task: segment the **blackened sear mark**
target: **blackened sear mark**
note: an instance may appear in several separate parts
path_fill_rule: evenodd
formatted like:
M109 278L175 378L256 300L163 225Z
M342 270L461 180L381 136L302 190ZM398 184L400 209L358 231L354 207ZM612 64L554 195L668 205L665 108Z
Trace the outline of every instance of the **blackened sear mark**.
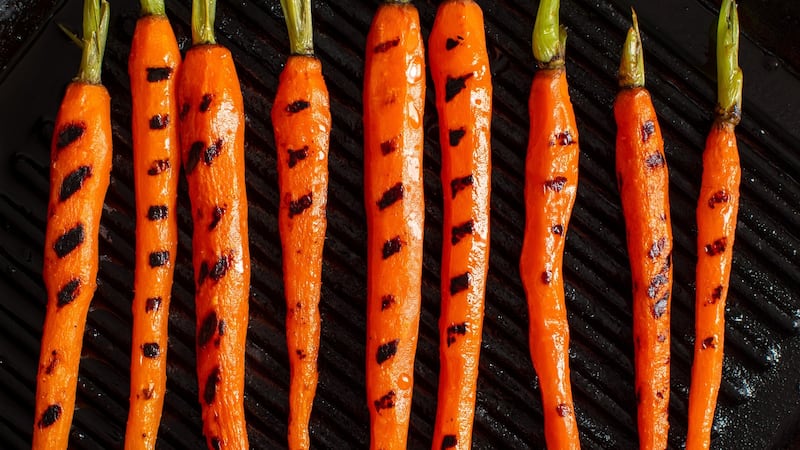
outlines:
M656 397L663 400L664 396L662 391L657 391L656 393Z
M229 269L232 263L232 255L223 255L216 261L214 265L211 269L209 273L209 278L215 282L217 282L223 278Z
M709 198L708 203L709 208L714 209L716 204L728 202L730 198L729 194L725 190L721 190L716 192Z
M183 104L179 113L179 118L180 120L184 120L188 114L190 110L190 105L188 102Z
M574 140L569 130L566 130L555 135L555 143L561 146L566 146L572 144Z
M655 124L652 120L648 120L644 122L641 128L641 137L643 142L647 142L650 138L655 132Z
M199 111L202 112L206 112L209 110L211 103L213 99L213 95L209 93L205 93L207 94L204 94L199 105Z
M211 437L210 440L211 448L214 450L221 450L221 442L220 438L216 437Z
M571 408L565 403L560 403L560 404L556 406L556 411L559 417L566 417L570 415L571 413Z
M197 344L199 348L205 347L212 338L213 337L218 325L217 316L216 312L213 310L207 314L203 320L198 330L197 340Z
M206 404L210 405L214 402L216 395L216 391L217 385L221 380L220 368L217 366L211 371L206 380L204 389L203 398Z
M395 138L390 139L390 140L382 142L380 145L382 155L386 156L387 155L396 151L397 147L397 142L396 138Z
M146 400L151 400L153 397L155 393L154 387L146 387L142 389L141 394L142 392L142 397Z
M471 219L461 224L453 227L452 226L451 235L451 244L454 245L461 241L465 237L473 233L474 231L474 221Z
M289 158L288 163L288 167L291 168L295 167L298 162L307 158L308 152L308 146L306 145L301 148L296 150L292 149L288 149L288 154Z
M720 300L722 296L723 287L724 286L720 285L713 289L712 294L712 299L715 304L717 302L716 301Z
M466 130L463 126L461 128L449 130L449 143L451 147L459 146L458 145L462 139L466 134Z
M377 203L379 210L383 210L387 208L403 198L404 192L404 188L402 182L398 182L383 193L381 197Z
M200 160L201 154L205 148L204 142L200 141L194 141L191 145L187 153L186 159L184 167L187 175L193 173L197 166Z
M557 235L563 235L563 225L561 224L557 224L552 226L552 232Z
M396 36L396 38L385 41L378 44L373 48L373 53L385 53L390 49L399 45L400 43L400 38Z
M448 102L450 101L463 90L466 88L466 81L474 75L471 72L455 78L448 76L446 80L445 91L445 101Z
M146 67L147 81L152 83L161 81L169 79L173 71L172 67Z
M466 272L462 274L455 277L451 278L450 285L450 294L453 295L457 294L465 290L470 286L471 276L469 272Z
M51 375L55 368L58 364L60 358L56 350L51 351L51 357L49 362L45 368L44 370L45 374L50 375Z
M457 336L461 335L465 335L467 331L467 325L465 321L461 323L455 324L448 326L446 333L447 333L446 342L448 347L455 343Z
M288 214L290 219L297 215L301 214L311 206L313 202L313 192L309 192L295 200L290 201L289 206L289 210Z
M295 352L296 356L297 354L298 359L302 360L306 358L307 356L306 352L301 349L297 349Z
M386 409L392 408L396 405L394 403L396 395L394 391L392 390L386 394L381 397L377 400L374 401L374 405L377 413L380 413L381 410Z
M64 125L58 132L56 143L57 150L61 150L75 142L84 134L86 128L86 124L82 122L72 122Z
M654 304L653 309L653 314L654 318L658 319L664 315L667 311L668 300L670 296L669 292L667 292Z
M379 365L383 363L391 358L396 354L399 342L399 338L380 345L376 352L376 361Z
M706 254L710 256L714 256L722 253L726 250L727 240L724 236L714 241L713 243L705 245L704 250Z
M649 284L647 289L647 293L648 297L652 299L656 297L658 293L660 287L668 283L668 278L666 272L661 272L653 277Z
M91 167L85 165L79 167L68 174L62 182L59 193L59 201L64 202L83 187L85 180L92 176L92 172Z
M40 429L48 428L61 418L62 409L59 404L52 404L46 408L37 424Z
M226 211L226 208L222 206L215 206L212 211L212 218L210 224L209 222L208 230L211 231L215 229L219 223Z
M73 251L83 243L85 238L84 228L82 223L78 223L77 225L70 229L56 239L53 248L56 254L59 259L63 258Z
M155 312L159 311L162 301L162 297L152 297L146 299L145 306L145 312L149 313L155 311Z
M457 36L456 39L451 38L447 38L445 45L446 50L451 50L460 44L460 42L463 38L461 36Z
M144 357L153 359L159 357L160 353L160 347L158 343L146 343L141 346Z
M169 169L170 167L170 162L166 158L161 160L154 160L151 164L150 168L148 170L148 175L153 176L157 175Z
M217 139L214 143L208 146L205 150L203 154L203 160L206 165L210 166L216 158L220 155L222 148L223 143L222 139Z
M152 130L160 130L166 128L169 124L169 115L167 114L161 115L163 114L157 114L153 115L149 121L149 128Z
M170 259L170 255L169 251L164 250L162 251L154 251L149 254L149 265L154 268L166 265Z
M704 339L701 344L701 348L703 349L712 348L716 348L716 344L715 339L713 336L711 336Z
M381 311L383 311L387 309L397 302L393 294L388 294L381 297Z
M384 260L399 252L401 249L403 244L399 236L396 236L384 242L382 250L382 256Z
M73 278L65 284L60 288L57 294L57 307L62 307L74 301L77 297L80 291L80 278Z
M552 179L544 181L544 186L546 190L550 190L556 192L562 191L567 182L567 178L562 176L558 176Z
M304 110L310 107L310 102L303 100L296 100L286 106L285 111L291 114L294 114Z
M663 343L666 341L667 337L665 334L658 334L657 337L657 342L662 343Z
M153 205L148 208L147 216L148 220L153 221L162 220L168 217L168 205Z
M202 261L200 265L200 267L198 273L197 285L199 286L200 285L204 282L208 275L209 269L208 264L206 261Z
M655 259L661 255L665 247L667 242L666 237L662 237L655 241L652 245L648 252L648 257L651 259Z
M455 198L458 193L467 187L473 185L474 181L474 178L472 174L462 177L453 179L450 184L452 194L452 198Z
M665 165L665 161L664 156L660 151L656 151L646 157L645 162L646 166L650 169L654 169Z
M455 448L457 445L457 439L455 435L449 434L451 435L445 435L442 440L441 449L442 450L443 450L451 448Z
M550 270L546 270L542 272L541 276L541 280L543 284L550 284L552 280L552 273Z

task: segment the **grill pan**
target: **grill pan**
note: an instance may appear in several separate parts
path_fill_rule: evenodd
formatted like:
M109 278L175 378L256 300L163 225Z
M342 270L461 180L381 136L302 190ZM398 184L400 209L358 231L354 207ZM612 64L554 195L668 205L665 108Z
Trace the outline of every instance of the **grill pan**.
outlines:
M741 64L745 75L743 117L738 133L743 170L742 195L727 316L725 366L712 443L714 449L800 449L800 273L798 266L800 231L800 2L741 0ZM611 113L619 54L630 19L628 0L563 0L561 18L568 27L567 66L580 135L581 155L578 197L567 240L564 270L571 336L570 360L577 418L584 448L628 449L637 447L630 282L623 219L614 176L614 125ZM0 448L19 449L30 447L36 373L45 302L41 273L48 184L49 141L63 89L77 70L80 51L58 30L57 23L80 30L80 0L7 0L0 8L0 293ZM361 96L365 37L377 0L314 0L315 43L330 90L333 119L330 159L329 224L323 266L320 380L311 421L312 448L367 448L369 439L365 386L366 223L363 210ZM523 194L529 84L535 69L529 44L537 2L517 0L479 1L484 10L494 83L492 249L473 441L473 448L544 448L541 401L527 346L527 310L517 268L524 222ZM284 448L288 405L288 363L284 333L285 314L276 213L278 205L276 164L269 111L289 45L278 0L218 0L217 39L233 51L245 98L252 279L245 400L251 448ZM634 2L643 34L647 79L663 130L670 173L675 252L672 327L672 378L670 448L684 447L694 324L695 205L700 183L701 154L716 96L712 33L719 5L711 0L641 1ZM126 64L139 2L114 1L103 79L112 96L115 166L102 220L99 285L88 319L70 447L78 449L120 449L127 418L134 249L134 199L131 161L130 98ZM442 205L437 124L432 85L429 80L424 167L426 207L423 301L409 442L410 449L430 448L438 380L438 320ZM167 393L158 444L161 449L203 448L195 369L190 203L182 180L179 201L180 240L170 320ZM190 43L190 0L167 1L167 10L184 51ZM426 40L438 1L417 1Z

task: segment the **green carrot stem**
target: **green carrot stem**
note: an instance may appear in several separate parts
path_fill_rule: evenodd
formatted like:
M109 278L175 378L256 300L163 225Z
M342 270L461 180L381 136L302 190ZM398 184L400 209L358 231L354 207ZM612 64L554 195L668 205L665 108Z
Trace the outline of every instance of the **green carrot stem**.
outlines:
M738 65L739 27L737 8L734 0L724 0L721 7L717 31L717 45L718 115L736 124L740 120L741 112L743 76L741 69Z
M76 80L92 84L101 84L102 62L108 34L109 14L109 3L105 0L85 0L83 12L83 34L81 42L82 50L82 59Z
M638 17L632 8L632 26L628 31L622 54L618 77L619 79L619 86L622 88L630 88L643 87L645 83L645 78L642 47L638 24Z
M216 44L214 32L214 26L216 7L216 0L193 0L192 9L192 36L194 45L211 44Z
M313 55L313 36L311 6L310 0L281 0L281 4L284 14L289 36L291 54L296 55L305 55L309 56Z
M141 0L141 16L153 15L162 16L166 14L164 0Z
M558 19L560 0L542 0L539 4L538 10L534 26L533 37L533 51L535 58L540 66L548 68L556 68L564 65L564 55L566 36L566 29L559 25L559 17Z

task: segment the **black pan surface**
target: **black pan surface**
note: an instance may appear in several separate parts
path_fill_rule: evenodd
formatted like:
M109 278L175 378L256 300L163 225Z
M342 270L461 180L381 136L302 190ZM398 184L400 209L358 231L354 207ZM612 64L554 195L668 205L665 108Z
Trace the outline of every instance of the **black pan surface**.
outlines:
M584 448L636 449L630 286L623 221L614 174L614 127L612 112L619 52L629 22L631 2L637 9L644 40L647 79L663 129L670 174L675 243L670 448L683 448L693 337L695 239L694 210L700 182L702 149L716 98L713 36L718 1L563 0L562 20L569 28L567 64L580 135L581 159L578 198L568 235L565 261L566 295L572 336L570 358L577 415ZM800 408L800 211L800 3L779 0L741 1L741 63L745 75L743 119L738 132L743 171L742 195L727 316L725 369L713 439L713 449L796 448ZM41 275L48 181L49 145L54 117L65 86L78 69L79 51L55 25L80 30L80 0L8 0L0 5L0 254L0 448L18 449L30 447L36 371L46 301ZM361 92L365 38L377 0L314 1L315 41L331 93L333 120L328 236L324 255L320 381L311 422L313 448L367 448L369 437L364 381L366 263L362 179ZM494 80L492 250L473 448L545 448L540 397L527 346L527 308L517 269L524 219L522 199L527 126L527 95L535 68L529 45L537 1L478 0L484 9ZM283 324L285 316L276 215L278 201L274 146L269 113L288 44L278 0L218 0L217 38L233 51L246 100L248 185L253 276L247 355L246 408L252 448L282 448L286 445L288 370ZM111 29L103 79L111 93L115 152L113 173L102 222L99 286L88 319L70 447L78 449L120 448L127 418L134 231L129 95L126 62L139 2L113 1ZM430 448L437 391L439 283L442 202L437 126L432 87L429 82L425 154L426 217L423 301L409 448ZM158 448L164 449L203 448L195 367L189 202L182 182L180 219L182 228L170 321L168 389ZM166 2L183 51L189 46L189 0ZM417 0L426 38L438 2Z

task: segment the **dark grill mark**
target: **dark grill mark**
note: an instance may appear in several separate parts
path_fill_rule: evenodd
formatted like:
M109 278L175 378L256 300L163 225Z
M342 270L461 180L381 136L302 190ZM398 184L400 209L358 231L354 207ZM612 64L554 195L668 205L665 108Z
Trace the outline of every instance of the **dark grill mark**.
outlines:
M457 194L468 186L471 186L474 182L474 178L472 174L462 177L453 179L450 184L451 186L452 198L455 198Z
M469 272L465 272L465 273L452 278L450 282L450 294L454 295L461 292L465 290L469 287L471 276Z
M199 269L198 278L197 284L200 285L204 282L208 275L209 269L208 264L206 261L202 261Z
M148 220L153 221L162 220L168 217L168 205L153 205L148 208L147 216Z
M200 160L200 156L204 149L206 145L201 141L196 141L192 143L187 153L185 165L185 170L187 175L193 173L197 166Z
M154 268L166 265L169 261L169 251L157 251L155 252L151 252L149 256L149 262L150 266Z
M308 145L296 150L288 149L288 157L289 155L288 167L291 168L295 167L298 162L302 160L306 159L308 152Z
M74 301L79 294L80 280L79 278L73 278L64 285L60 289L57 294L57 305L59 308L64 306Z
M542 283L546 284L550 284L552 280L552 273L550 270L546 270L542 272L541 277Z
M552 226L552 232L557 235L562 235L563 233L563 225L559 224L557 224Z
M226 210L225 207L215 206L212 212L212 219L209 225L208 230L210 231L214 230L219 223Z
M454 245L458 243L462 239L468 235L472 234L474 230L474 223L472 219L471 219L461 224L453 227L452 226L451 237L451 244Z
M205 347L212 338L213 337L218 325L216 312L212 310L204 318L198 331L197 340L197 344L200 348Z
M651 259L655 259L661 255L666 245L666 237L660 237L657 241L653 243L648 253L648 257Z
M655 124L653 121L649 120L642 125L641 130L641 137L643 142L647 142L650 138L655 132Z
M81 189L86 179L92 176L91 166L83 166L79 167L68 174L62 182L59 194L59 201L62 202L66 200L79 190Z
M154 160L151 164L151 166L148 170L148 175L154 176L159 174L169 169L170 168L170 164L169 160Z
M399 338L380 345L377 350L376 355L376 360L379 365L391 358L396 354L399 342Z
M443 450L451 448L455 448L457 445L457 439L455 435L445 435L442 440L441 449Z
M703 349L712 348L716 348L716 344L715 339L713 336L711 336L704 339L701 344L701 348Z
M62 411L61 405L56 404L52 404L46 408L37 424L40 429L46 428L54 424L60 418Z
M670 295L669 293L665 293L663 297L662 297L654 304L653 311L653 316L657 319L661 317L665 314L667 310L667 306Z
M298 359L302 360L306 358L307 356L306 352L301 349L297 349L295 352L298 358Z
M303 100L298 100L288 104L285 110L289 113L294 114L310 107L310 102Z
M461 140L466 134L466 130L463 126L462 128L449 130L449 143L451 147L458 146Z
M386 191L383 194L377 203L379 210L383 210L390 206L398 201L403 198L404 190L402 182L398 182Z
M382 251L382 255L383 259L387 259L401 250L403 244L401 241L399 236L395 236L395 237L391 239L386 241L383 245Z
M188 102L183 104L179 113L179 119L184 120L188 114L190 110L190 106Z
M460 40L464 39L457 35L457 39L449 38L447 38L445 45L446 50L451 50L460 44Z
M446 340L448 347L455 343L457 336L461 335L465 335L467 331L467 326L466 322L462 322L464 323L455 324L448 326L446 331L447 335Z
M152 83L161 81L169 79L172 73L173 69L170 67L146 67L147 77L147 81Z
M456 78L447 77L445 88L445 101L448 102L450 101L464 89L466 88L466 81L473 76L473 73L468 73Z
M200 112L206 112L209 110L211 103L213 99L213 95L209 93L205 93L207 94L204 94L199 105L199 108Z
M714 304L716 301L720 300L722 296L723 287L724 286L720 285L713 289L712 294L712 299L714 300Z
M394 391L390 391L379 399L374 401L374 405L377 413L380 413L381 410L395 407L394 402L396 395Z
M145 311L148 313L155 311L159 311L161 304L162 300L161 297L154 297L146 299L145 307Z
M204 163L209 166L211 165L214 160L220 155L223 143L221 139L219 139L205 149L204 154Z
M563 146L571 145L574 141L572 136L569 130L564 131L559 133L555 135L555 141L558 145Z
M380 145L381 151L384 156L396 151L397 147L397 145L396 138L393 138L389 140L381 143Z
M659 167L665 165L665 160L663 154L660 152L656 152L651 154L646 158L645 162L646 166L650 169L654 169Z
M386 52L390 49L399 45L400 43L400 39L398 36L397 38L391 39L378 44L373 48L373 53L382 53Z
M657 391L656 393L656 397L663 400L664 396L662 391Z
M51 358L48 364L45 368L44 370L45 374L50 375L51 375L55 368L58 364L59 360L58 354L54 349L51 353Z
M706 254L710 256L714 256L724 252L726 249L726 245L727 241L725 237L715 240L713 243L705 245L704 249Z
M79 222L76 226L66 231L66 232L56 239L53 248L58 258L63 258L73 251L84 242L85 236L83 225Z
M216 437L212 437L210 440L211 446L213 450L221 450L221 441L220 439Z
M155 391L153 387L146 387L141 390L142 397L146 400L150 400L154 397Z
M152 359L157 358L160 354L160 347L158 343L146 343L142 345L142 351L144 356Z
M664 285L668 283L668 279L667 274L663 272L656 275L650 282L647 289L647 293L648 297L652 299L656 297L658 293L659 288Z
M158 130L163 129L167 127L169 123L169 116L167 115L155 114L157 115L152 116L149 122L149 128L152 130Z
M388 294L384 295L381 299L381 311L383 311L387 309L396 302L394 295Z
M715 193L709 198L708 203L709 208L714 209L716 204L721 203L725 203L729 201L729 195L725 190L720 190Z
M665 334L658 334L657 337L657 342L662 343L663 343L666 341L667 337Z
M219 258L212 268L209 273L209 277L215 282L217 282L224 277L226 273L230 267L232 261L232 256L228 255L224 255Z
M560 418L561 417L566 417L570 415L571 413L571 408L565 403L561 403L556 407L556 411Z
M84 134L86 127L85 123L81 122L65 124L59 131L56 142L56 147L58 151L77 141Z
M219 366L216 366L211 372L207 378L205 385L203 396L204 400L207 405L211 405L215 400L217 384L221 381L220 370Z
M556 192L562 191L567 181L567 178L562 176L558 176L553 179L545 181L544 186L546 190L550 190Z
M293 218L293 217L302 213L312 205L313 201L312 192L309 192L296 200L290 201L289 208L289 218Z

